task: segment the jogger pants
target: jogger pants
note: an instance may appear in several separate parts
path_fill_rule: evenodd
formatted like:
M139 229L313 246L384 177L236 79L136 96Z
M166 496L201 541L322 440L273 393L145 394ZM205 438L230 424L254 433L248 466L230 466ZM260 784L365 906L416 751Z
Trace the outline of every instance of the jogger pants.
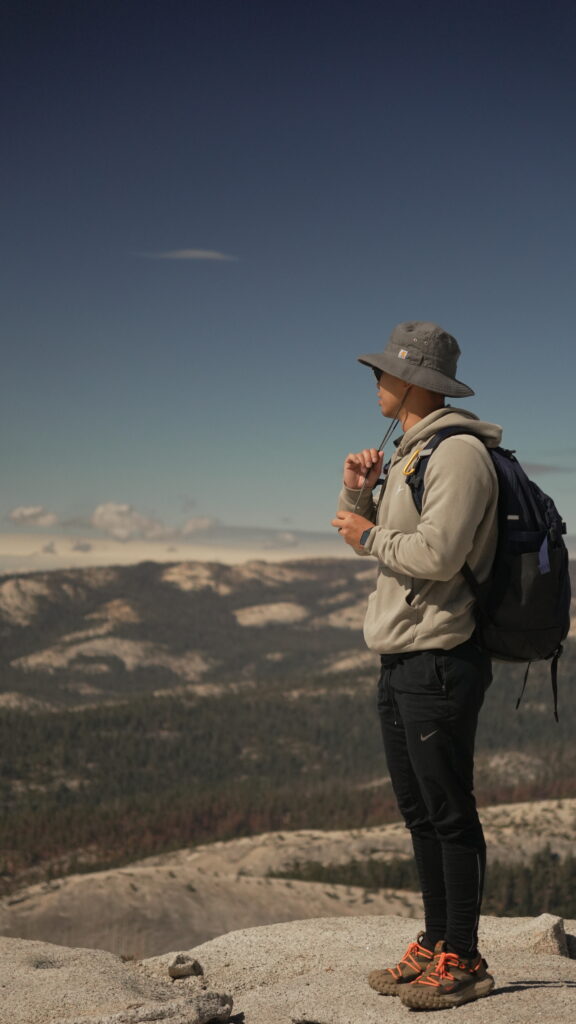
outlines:
M475 955L486 860L486 849L473 791L474 746L478 716L486 689L492 678L490 657L472 639L450 650L429 650L401 655L383 655L378 689L378 705L385 750L392 784L400 810L410 831L422 890L425 911L427 944L432 948L438 939L446 939L449 950L466 957Z

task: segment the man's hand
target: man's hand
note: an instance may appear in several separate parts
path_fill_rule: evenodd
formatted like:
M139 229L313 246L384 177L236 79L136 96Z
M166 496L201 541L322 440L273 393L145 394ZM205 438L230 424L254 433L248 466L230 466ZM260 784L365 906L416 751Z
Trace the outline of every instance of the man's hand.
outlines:
M370 529L375 525L372 521L365 518L352 512L344 511L340 511L336 513L336 518L331 521L331 525L337 528L343 540L357 551L362 551L363 549L360 545L360 538L365 530Z
M351 453L345 458L343 480L344 486L354 489L360 489L366 481L366 486L372 488L375 484L379 477L384 453L372 448L356 453Z

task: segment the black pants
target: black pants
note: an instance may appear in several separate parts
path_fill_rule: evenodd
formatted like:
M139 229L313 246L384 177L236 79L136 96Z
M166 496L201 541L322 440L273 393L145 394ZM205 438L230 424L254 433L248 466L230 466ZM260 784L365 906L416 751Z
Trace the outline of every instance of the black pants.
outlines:
M471 638L452 650L429 650L412 654L383 656L378 691L378 706L385 749L392 784L400 810L410 831L423 895L426 926L425 944L431 948L440 939L446 939L449 950L466 957L475 955L486 860L486 847L473 792L473 760L477 722L485 691L492 678L490 658Z

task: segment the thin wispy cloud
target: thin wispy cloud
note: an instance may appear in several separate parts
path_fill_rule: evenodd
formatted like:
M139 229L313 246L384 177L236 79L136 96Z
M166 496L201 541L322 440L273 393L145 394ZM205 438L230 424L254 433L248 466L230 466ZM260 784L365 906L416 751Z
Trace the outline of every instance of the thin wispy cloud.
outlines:
M141 252L134 254L140 257L149 259L189 261L189 260L206 261L235 262L239 257L217 251L200 249L179 249L173 250L154 252Z
M21 525L47 527L52 527L56 525L58 521L57 516L47 511L44 506L21 506L13 509L9 514L9 519L14 523Z
M137 512L132 505L112 502L106 502L96 507L91 518L91 525L96 529L121 541L125 541L136 538L159 539L170 535L171 531L167 530L160 520L144 516Z

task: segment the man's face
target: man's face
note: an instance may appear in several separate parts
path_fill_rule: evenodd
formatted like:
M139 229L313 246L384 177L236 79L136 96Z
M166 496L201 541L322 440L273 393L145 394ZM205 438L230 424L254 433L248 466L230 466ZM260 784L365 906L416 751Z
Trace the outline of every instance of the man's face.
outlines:
M407 383L395 377L388 373L382 372L379 377L377 384L378 394L378 402L383 416L394 417L397 413L400 405L406 393L407 387Z

